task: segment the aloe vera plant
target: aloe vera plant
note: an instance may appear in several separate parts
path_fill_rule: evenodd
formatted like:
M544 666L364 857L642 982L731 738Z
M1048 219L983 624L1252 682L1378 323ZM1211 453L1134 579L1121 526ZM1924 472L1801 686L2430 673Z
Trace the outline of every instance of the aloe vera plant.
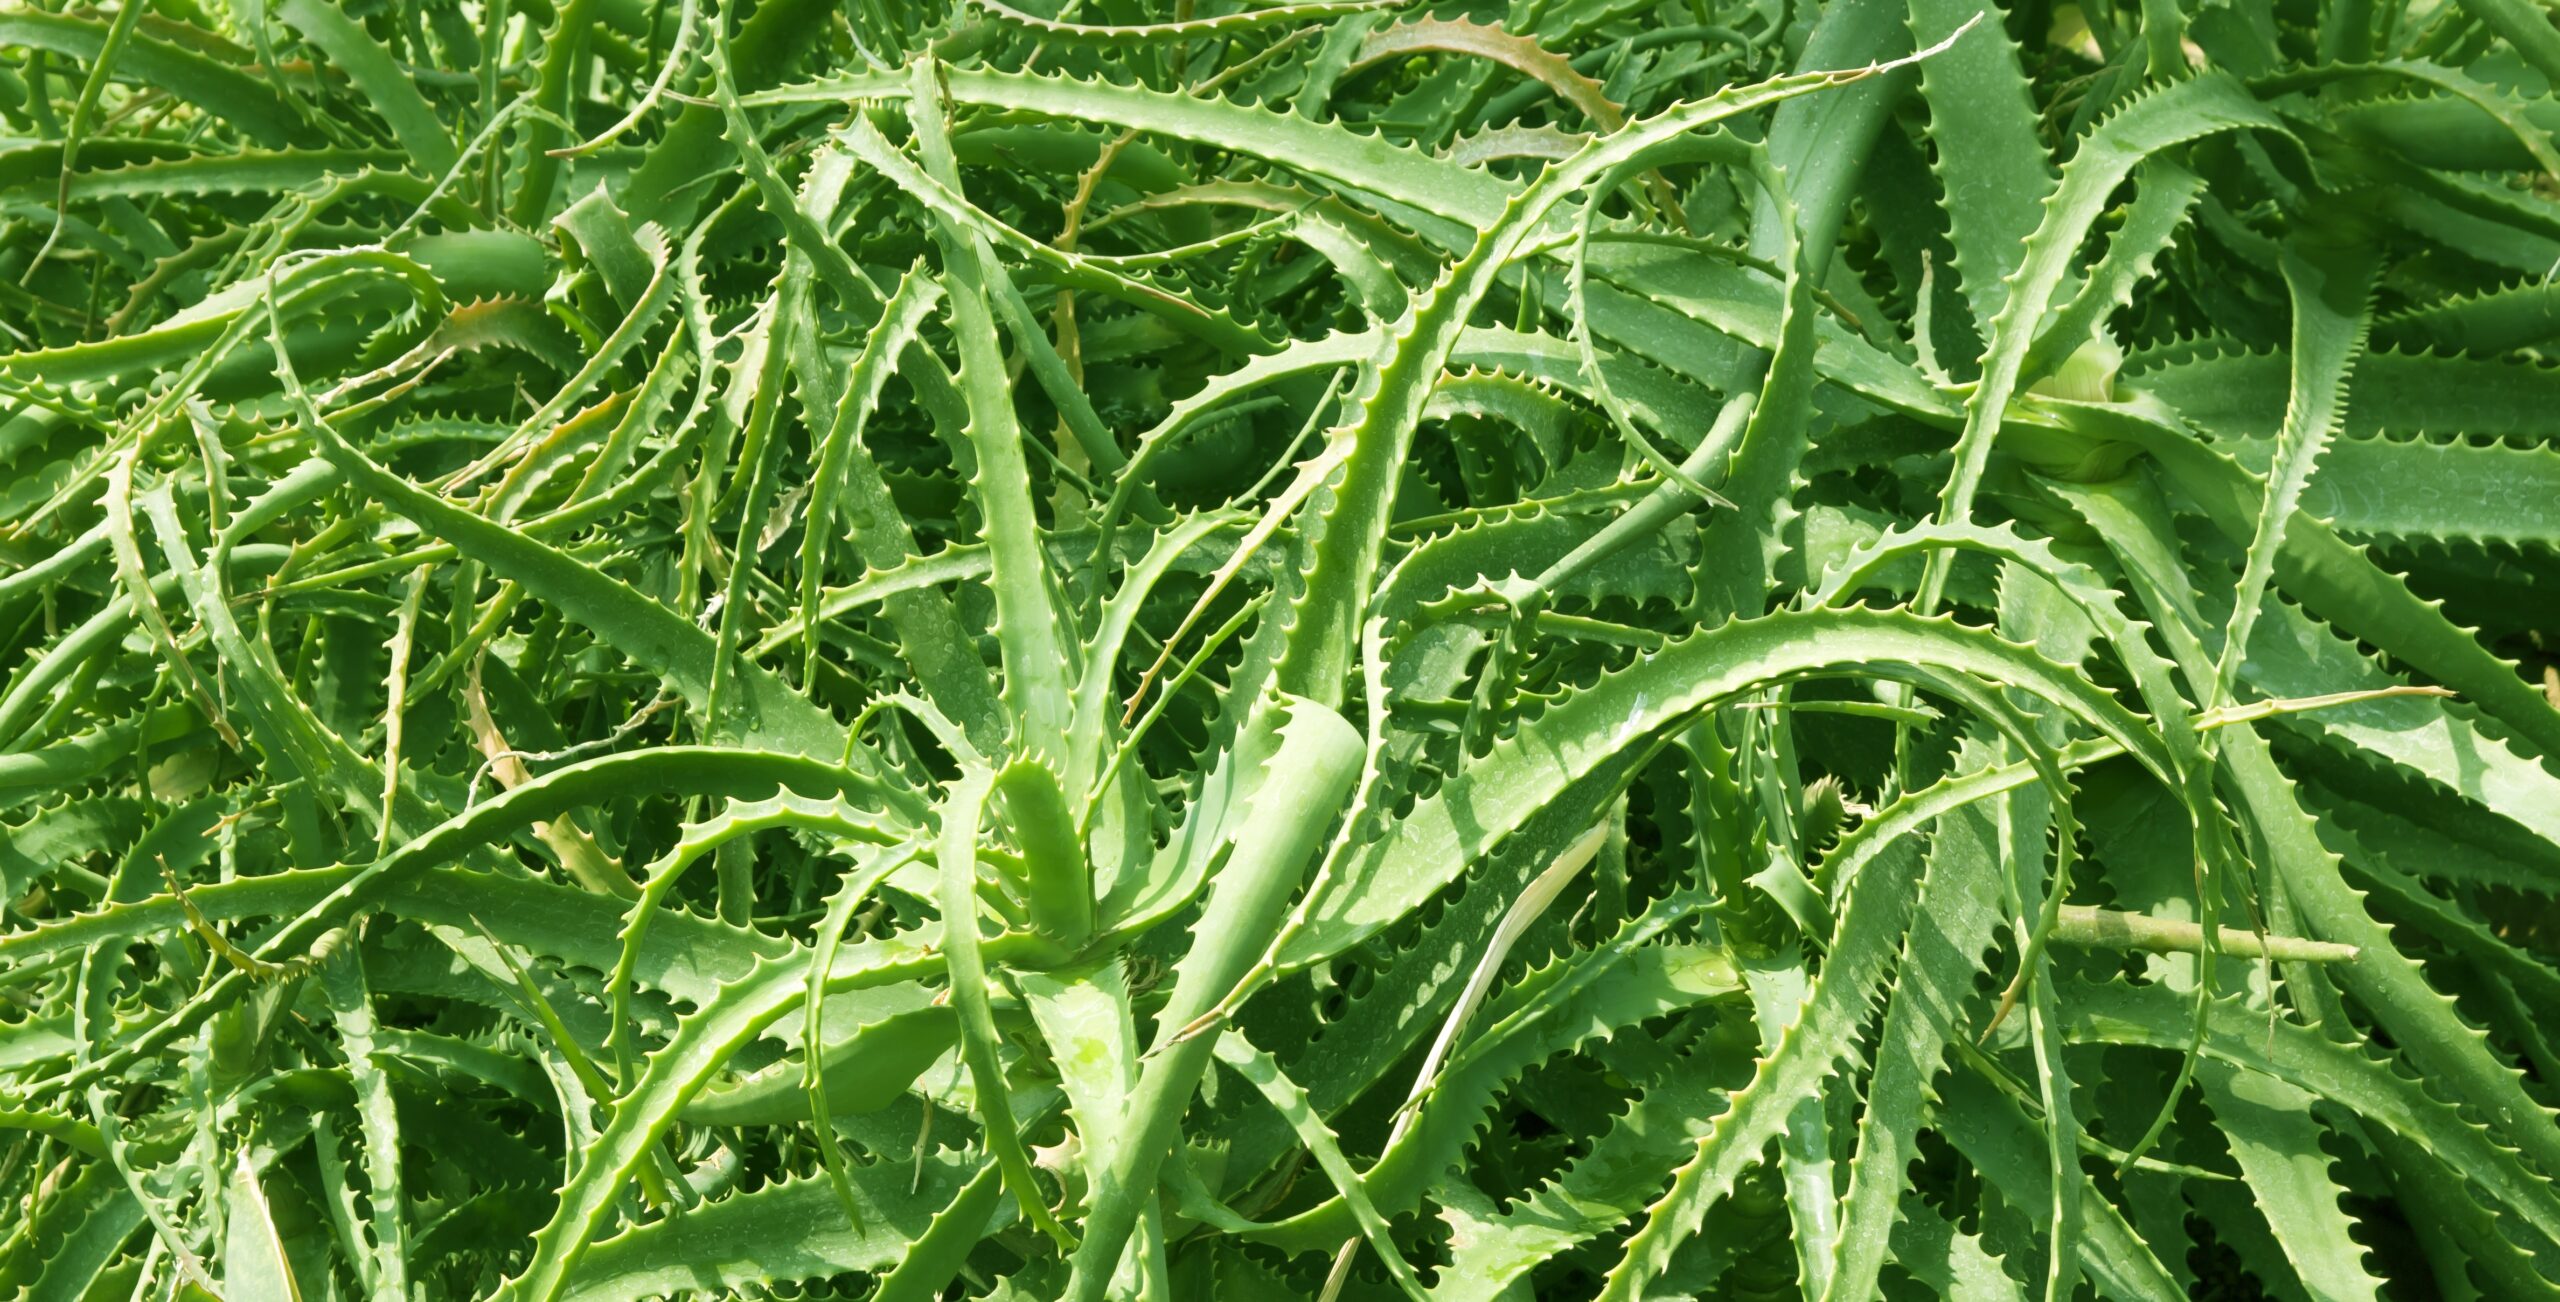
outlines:
M2560 1295L2560 661L2559 29L2524 0L2365 4L1512 0L1509 4L511 0L162 4L0 12L0 1291L27 1298L1200 1298L2531 1297Z

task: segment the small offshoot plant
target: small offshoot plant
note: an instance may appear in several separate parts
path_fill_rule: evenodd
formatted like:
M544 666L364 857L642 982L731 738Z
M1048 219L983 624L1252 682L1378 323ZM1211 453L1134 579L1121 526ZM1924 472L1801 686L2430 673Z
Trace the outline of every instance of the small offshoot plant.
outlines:
M1427 8L1378 0L228 0L10 4L0 28L0 1295L33 1299L1190 1299L2543 1298L2560 1291L2560 543L2560 26L2533 0L1476 0Z

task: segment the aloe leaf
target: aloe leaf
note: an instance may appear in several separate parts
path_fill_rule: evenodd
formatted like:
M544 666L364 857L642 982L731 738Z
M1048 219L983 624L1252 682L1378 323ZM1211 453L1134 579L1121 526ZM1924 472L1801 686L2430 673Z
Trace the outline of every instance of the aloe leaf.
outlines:
M359 25L335 9L307 0L281 0L275 13L344 70L376 113L381 114L401 148L431 176L450 170L457 159L457 147L411 79L400 70L392 56Z
M2031 385L2053 374L2077 351L2096 342L2108 316L2130 303L2196 205L2205 184L2203 177L2157 155L2136 169L2137 192L2134 204L2110 240L2106 254L2068 304L2052 314L2021 364L2021 378Z
M2043 144L2036 138L2033 105L1999 6L1951 0L1915 0L1910 17L1914 39L1925 45L1944 37L1978 14L1986 17L1957 39L1945 55L1920 63L1921 88L1937 137L1966 141L1965 148L1944 150L1936 160L1961 289L1987 339L2007 298L2002 286L2017 267L2018 252L2039 225L2039 206L2055 184Z
M1999 313L1986 326L1990 343L1981 378L1966 403L1966 420L1939 519L1952 523L1965 521L2032 340L2067 273L2067 264L2107 197L2141 159L2168 147L2212 133L2245 129L2282 130L2280 122L2235 82L2222 76L2204 75L2157 90L2114 114L2085 140L2046 203L2043 218L2025 246ZM1946 571L1933 565L1919 605L1933 610L1942 592Z
M1486 1113L1511 1077L1596 1035L1738 995L1742 978L1730 956L1716 949L1659 943L1663 931L1689 918L1699 902L1675 897L1630 923L1606 944L1566 962L1533 972L1515 1006L1494 1009L1483 1032L1445 1065L1403 1111L1413 1119L1361 1179L1362 1198L1392 1213L1414 1204L1433 1170L1454 1160L1477 1137ZM1329 1245L1358 1230L1359 1214L1349 1194L1340 1194L1296 1215L1249 1232L1254 1239L1300 1250Z
M308 134L301 120L269 86L212 58L147 34L129 40L120 52L122 67L129 76L196 104L237 124L262 144L278 146L296 142ZM110 24L96 19L26 10L0 17L0 39L17 48L51 52L82 60L98 58L108 45Z
M342 944L337 954L322 967L322 986L349 1052L350 1074L359 1098L367 1189L368 1223L373 1254L372 1284L377 1291L405 1295L408 1255L398 1114L386 1074L376 1060L378 1031L355 947Z
M2382 569L2365 554L2317 520L2296 516L2275 556L2275 583L2320 616L2365 638L2460 693L2546 751L2560 749L2560 712L2520 683L2510 668L2415 595L2401 578ZM2141 443L2182 490L2194 496L2213 525L2234 542L2249 535L2241 494L2256 489L2246 471L2198 441L2145 419L2105 421L2105 428Z
M1952 627L1863 610L1775 614L1725 625L1666 647L1637 667L1558 701L1495 749L1469 776L1417 805L1399 824L1392 838L1347 852L1339 869L1344 888L1315 890L1276 956L1283 968L1303 966L1346 948L1412 909L1485 847L1590 772L1712 702L1761 684L1853 665L1887 677L1918 677L1923 667L2045 681L2053 698L2167 772L2168 763L2151 734L2083 683L2039 668L2031 654Z
M978 235L945 218L936 224L952 292L947 301L961 349L960 388L970 407L970 436L979 464L971 485L987 530L1005 676L1003 690L1024 744L1062 758L1067 727L1061 713L1075 664L1046 560L1033 535L1034 515L1023 448L1026 438L1008 392L999 384L1000 361L993 320L986 297L992 253ZM956 175L943 127L939 93L920 89L909 106L926 169L946 184ZM919 62L912 85L930 88L935 70Z
M1062 1251L1075 1243L1050 1210L1047 1196L1036 1181L1012 1108L989 1003L988 978L978 937L978 907L973 885L977 871L974 845L992 778L982 772L965 777L952 792L936 854L942 870L939 900L944 912L954 1004L960 1015L965 1059L980 1097L978 1105L990 1133L988 1143L1026 1220L1056 1240Z
M2269 1075L2296 1088L2315 1092L2430 1150L2475 1181L2546 1237L2560 1221L2560 1201L2509 1152L2496 1146L2481 1129L2430 1099L2418 1083L2394 1073L2383 1063L2302 1027L2280 1022L2272 1042L2266 1035L2264 1020L2234 1005L2217 1005L2215 1031L2204 1052L2235 1067ZM2183 1001L2162 1000L2111 987L2084 992L2074 1002L2073 1033L2122 1043L2184 1046L2186 1017Z
M966 1185L966 1160L944 1153L927 1160L916 1180L905 1163L868 1163L851 1173L862 1218L849 1226L824 1180L799 1180L766 1185L606 1239L588 1254L579 1280L564 1296L576 1302L633 1302L678 1288L729 1288L825 1277L848 1271L880 1271L903 1260L909 1243L924 1234L936 1209Z
M1292 616L1291 637L1276 680L1282 690L1326 701L1348 664L1360 612L1355 595L1374 583L1378 551L1411 431L1468 315L1524 241L1564 197L1653 146L1748 109L1868 75L1858 72L1805 75L1700 103L1614 132L1542 176L1530 190L1512 200L1466 255L1391 331L1386 348L1353 395L1359 416L1335 437L1342 467L1340 481L1321 490L1311 508L1323 522L1306 569L1304 596Z
M2330 1161L2321 1150L2321 1128L2310 1118L2307 1095L2270 1076L2220 1069L2218 1065L2204 1075L2204 1097L2230 1130L2234 1156L2308 1294L2326 1298L2374 1298L2378 1284L2349 1253L2337 1251L2334 1245L2352 1240L2350 1219L2339 1207L2340 1190L2330 1175Z
M240 1154L225 1193L228 1233L224 1248L224 1288L246 1294L295 1301L302 1295L256 1170L246 1152Z
M535 1238L532 1259L500 1289L499 1297L560 1297L571 1272L589 1249L603 1218L642 1159L674 1123L679 1109L702 1090L727 1060L786 1013L805 992L804 973L793 963L760 961L746 975L729 984L680 1025L676 1037L651 1056L642 1075L613 1107L612 1119L563 1186L557 1210ZM827 983L829 989L894 983L943 966L941 957L912 944L874 944L840 958Z
M1951 1045L1964 1034L1968 974L1978 970L1995 935L1997 901L1994 878L1976 858L1983 846L1977 830L1950 836L1949 825L1976 822L1981 815L1969 810L1949 815L1927 851L1936 861L1926 869L1920 906L1903 947L1877 1042L1875 1064L1837 1217L1843 1227L1826 1297L1858 1296L1871 1289L1884 1263L1895 1255L1891 1239L1919 1132L1939 1107L1934 1080L1946 1064Z
M2454 1015L2445 998L2429 986L2416 963L2402 954L2342 879L2334 856L2318 843L2316 828L2260 739L2242 733L2230 744L2231 774L2242 787L2243 805L2263 842L2288 849L2286 882L2293 903L2316 935L2358 947L2361 959L2341 973L2342 984L2384 1022L2403 1049L2432 1071L2463 1079L2466 1094L2506 1100L2501 1130L2507 1141L2534 1154L2537 1162L2560 1159L2560 1132L2541 1118L2542 1107L2525 1096L2513 1073L2483 1050L2473 1031ZM2165 621L2179 610L2165 590L2169 552L2157 519L2122 494L2066 493L2076 506L2109 525L2121 564L2150 609ZM2183 640L2171 637L2193 674L2205 672L2204 652L2192 632Z
M319 420L311 427L325 454L360 488L415 518L460 550L585 620L643 662L654 665L697 708L708 707L716 657L714 639L681 616L572 557L426 493L386 470ZM844 749L844 735L834 723L762 669L747 664L735 670L744 694L747 717L739 722L745 742L775 741L811 755L839 755Z
M2340 423L2339 403L2370 324L2369 298L2373 264L2358 254L2299 248L2289 255L2284 268L2294 307L2293 355L2296 367L2293 392L2267 479L2266 495L2235 598L2232 622L2224 637L2225 652L2210 705L2227 697L2250 642L2249 633L2274 568L2287 526L2296 511L2316 463Z
M1989 1177L1985 1185L1998 1202L2032 1208L2048 1205L2053 1197L2048 1170L2037 1158L2036 1124L2011 1097L1997 1090L1976 1073L1960 1071L1950 1075L1942 1090L1949 1109L1960 1109L1979 1124L1946 1133L1951 1144ZM2087 1231L2081 1245L2081 1264L2097 1289L2113 1294L2166 1296L2178 1287L2161 1261L2116 1206L2100 1196L2094 1184L2082 1177L2080 1191Z
M1158 1015L1158 1033L1128 1104L1118 1143L1096 1164L1092 1210L1077 1252L1071 1290L1098 1296L1114 1269L1143 1199L1149 1198L1180 1121L1220 1039L1194 1024L1216 1011L1251 970L1283 923L1288 904L1355 777L1360 745L1347 724L1319 703L1283 699L1272 736L1233 832L1233 848L1194 932L1201 938L1175 973L1171 998Z
M0 13L0 936L0 1294L571 1298L855 1292L893 1300L2177 1295L2545 1297L2560 1247L2551 909L2560 902L2559 368L2559 36L2513 0L2011 6L1964 0L1523 4L1427 13L1361 0L1172 7L606 0L355 6L248 0Z
M1393 1243L1384 1219L1364 1195L1363 1186L1320 1119L1309 1108L1303 1091L1284 1075L1272 1058L1232 1030L1219 1033L1216 1052L1220 1060L1260 1091L1268 1103L1284 1114L1318 1161L1328 1179L1334 1183L1359 1226L1363 1238L1378 1251L1391 1276L1408 1297L1425 1297L1420 1281Z
M1908 855L1880 855L1853 875L1826 962L1798 1015L1756 1066L1751 1084L1735 1093L1728 1109L1675 1168L1669 1188L1654 1198L1608 1274L1601 1297L1642 1296L1715 1201L1727 1194L1743 1166L1758 1160L1762 1149L1780 1137L1791 1100L1819 1084L1859 1050L1864 1011L1895 960L1892 940L1922 883L1918 858ZM1918 799L1944 798L1957 792L1933 789Z

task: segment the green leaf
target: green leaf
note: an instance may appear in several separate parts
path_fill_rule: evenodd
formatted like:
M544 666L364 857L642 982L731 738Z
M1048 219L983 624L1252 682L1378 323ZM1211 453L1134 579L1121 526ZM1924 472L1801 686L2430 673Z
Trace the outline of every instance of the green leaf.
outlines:
M358 24L339 10L314 0L280 0L275 13L345 72L366 103L383 118L402 148L429 176L440 176L451 170L459 156L452 139L410 77L402 72L389 52Z
M224 1273L222 1282L226 1292L296 1302L302 1295L250 1154L245 1150L237 1152L225 1194L227 1234L223 1249Z

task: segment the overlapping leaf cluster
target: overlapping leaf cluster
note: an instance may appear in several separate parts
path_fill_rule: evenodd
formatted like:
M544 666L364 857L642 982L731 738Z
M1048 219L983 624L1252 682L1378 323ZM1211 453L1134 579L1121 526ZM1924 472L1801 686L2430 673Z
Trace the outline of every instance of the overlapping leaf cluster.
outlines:
M1227 1297L2546 1296L2560 1290L2559 1008L2560 624L2559 30L2531 3L1537 0L1462 5L558 0L166 1L0 10L0 1167L0 1292L33 1298Z

